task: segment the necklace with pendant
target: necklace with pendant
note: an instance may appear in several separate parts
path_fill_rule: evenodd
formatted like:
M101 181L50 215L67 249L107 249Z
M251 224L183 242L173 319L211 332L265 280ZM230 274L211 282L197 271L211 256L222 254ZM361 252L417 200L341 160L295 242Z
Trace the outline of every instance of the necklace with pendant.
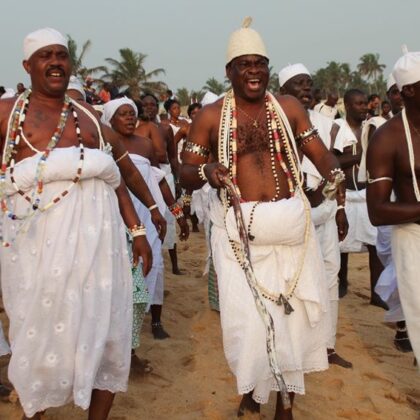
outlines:
M259 121L258 121L262 113L265 108L265 103L264 103L258 114L255 119L252 117L238 106L236 104L236 109L238 110L246 117L251 121L252 121L252 126L258 129L260 125L259 126Z

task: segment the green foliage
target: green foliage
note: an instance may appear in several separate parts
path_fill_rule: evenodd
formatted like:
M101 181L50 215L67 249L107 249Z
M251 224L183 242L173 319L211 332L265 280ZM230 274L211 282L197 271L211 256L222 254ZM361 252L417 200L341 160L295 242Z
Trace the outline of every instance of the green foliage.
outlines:
M340 96L343 96L345 91L351 88L357 88L362 90L369 94L375 92L384 98L386 91L386 82L384 79L383 72L385 65L379 63L379 54L368 53L362 56L356 70L352 71L348 63L341 63L333 61L327 63L327 66L316 71L313 76L314 86L320 88L325 97L329 91L336 93Z
M137 53L128 48L123 48L119 50L120 56L119 60L112 58L106 58L105 61L111 66L111 70L106 70L103 76L104 79L109 81L119 88L127 89L130 96L135 99L139 98L141 93L147 91L158 95L167 89L165 82L152 80L161 74L165 74L165 70L161 68L146 72L144 65L147 55L141 53Z
M99 66L91 68L87 68L83 63L83 61L87 52L91 46L91 41L87 40L83 45L80 54L77 53L78 46L75 40L69 35L67 35L68 41L68 47L70 58L72 65L72 74L80 78L81 80L85 80L87 76L91 76L96 73L100 71L106 71L106 66Z
M226 91L226 82L223 83L218 81L218 80L213 77L212 77L206 80L206 82L202 89L205 91L209 91L219 96L220 95Z

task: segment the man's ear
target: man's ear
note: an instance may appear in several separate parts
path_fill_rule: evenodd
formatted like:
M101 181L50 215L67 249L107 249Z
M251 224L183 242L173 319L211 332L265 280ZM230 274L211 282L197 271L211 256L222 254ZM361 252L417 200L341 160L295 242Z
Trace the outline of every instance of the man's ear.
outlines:
M287 92L285 88L284 87L280 87L279 91L280 95L287 95Z
M31 66L29 60L23 60L22 64L25 70L28 74L30 74Z
M230 82L231 80L231 71L232 73L231 63L228 63L225 67L226 76L229 80Z

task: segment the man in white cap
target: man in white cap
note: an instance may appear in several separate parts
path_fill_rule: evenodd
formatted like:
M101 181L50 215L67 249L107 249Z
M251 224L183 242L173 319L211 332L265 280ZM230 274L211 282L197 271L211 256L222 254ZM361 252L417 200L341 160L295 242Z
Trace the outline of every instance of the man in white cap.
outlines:
M340 257L339 240L342 241L346 236L348 227L344 206L338 208L335 201L324 197L322 193L325 182L310 160L305 156L302 161L302 170L305 175L305 193L311 205L311 212L312 220L315 226L325 266L330 302L330 309L332 329L327 345L328 359L330 364L337 364L348 369L353 366L336 353L335 349L338 314L338 274L340 267ZM291 95L298 99L307 111L311 121L328 150L331 148L331 132L333 124L333 120L315 111L309 109L312 99L313 82L309 71L302 63L286 66L279 73L280 94L285 95Z
M393 70L393 76L404 102L404 109L375 132L369 144L367 155L368 185L367 196L370 219L374 225L394 225L392 233L392 257L395 264L399 295L408 330L408 334L416 359L420 358L420 288L418 280L418 257L420 249L420 195L418 183L420 178L420 157L417 145L420 139L420 52L407 52L396 63ZM397 200L390 200L393 191Z
M386 305L380 298L374 290L376 284L383 267L377 255L376 250L377 229L369 221L366 202L366 183L359 176L359 172L364 174L362 155L363 157L362 133L367 113L367 95L359 89L349 89L344 96L344 104L346 112L345 118L335 120L338 130L333 129L331 136L334 150L346 175L347 199L346 213L349 225L348 236L340 243L341 259L341 267L339 273L339 296L344 297L347 293L348 283L347 279L348 273L348 253L369 252L370 280L371 295L370 304L387 309Z
M26 417L40 419L40 411L65 404L72 400L84 409L89 408L89 418L106 420L116 391L126 390L130 363L132 291L131 269L126 248L126 229L120 217L120 210L133 238L134 263L142 256L144 273L149 272L152 261L150 248L145 237L145 231L136 214L129 196L120 178L120 170L129 186L153 210L155 203L144 181L130 160L117 135L108 128L101 126L92 108L71 99L65 94L71 73L71 65L65 37L54 29L44 28L28 35L24 41L24 67L31 79L32 90L27 90L17 98L0 101L0 137L3 154L0 176L2 187L0 196L2 212L1 261L3 299L10 322L9 336L12 352L9 368L9 377L17 392ZM158 225L162 217L159 212L156 219Z
M330 330L330 320L326 314L329 304L323 264L310 216L310 207L301 188L301 174L299 161L294 158L299 152L307 155L328 183L325 192L329 195L339 194L343 206L345 195L342 172L336 159L323 144L300 103L294 97L284 96L278 101L266 90L269 78L268 55L260 35L249 27L252 19L246 18L242 28L232 34L228 44L226 72L233 88L225 97L206 107L198 114L192 125L185 150L180 182L185 188L198 189L207 181L219 191L211 196L210 210L212 223L211 237L213 258L218 279L224 351L229 365L236 377L239 394L243 396L237 415L243 415L245 411L259 411L259 403L266 403L271 390L281 391L277 399L276 418L292 418L291 404L295 393L304 394L304 372L328 369L326 344ZM215 157L215 162L207 163L210 154ZM241 224L238 232L236 220Z

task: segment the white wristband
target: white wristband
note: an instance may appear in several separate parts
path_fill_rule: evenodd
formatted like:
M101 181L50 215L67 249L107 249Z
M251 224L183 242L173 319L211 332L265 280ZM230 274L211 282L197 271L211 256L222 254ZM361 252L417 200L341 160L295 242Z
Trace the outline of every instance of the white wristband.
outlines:
M149 211L151 211L159 207L158 206L156 203L154 204L149 207L148 208Z

